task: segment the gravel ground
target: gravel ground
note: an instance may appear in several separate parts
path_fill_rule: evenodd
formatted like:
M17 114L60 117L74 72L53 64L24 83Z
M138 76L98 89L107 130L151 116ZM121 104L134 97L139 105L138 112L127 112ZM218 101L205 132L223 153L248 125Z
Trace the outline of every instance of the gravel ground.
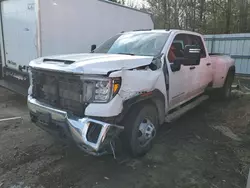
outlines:
M56 141L48 134L31 124L29 120L29 114L26 105L26 99L22 97L0 88L0 119L9 117L20 116L23 118L23 122L10 122L0 123L0 188L10 187L14 188L81 187L86 188L90 187L97 188L161 188L165 187L170 188L245 188L250 161L250 131L249 127L250 113L250 96L245 94L237 93L230 101L224 102L215 102L209 101L198 107L181 118L177 121L171 124L167 124L162 127L158 136L154 147L147 155L142 158L136 159L131 159L121 164L114 160L112 156L96 157L89 156L75 148L68 148L61 143Z

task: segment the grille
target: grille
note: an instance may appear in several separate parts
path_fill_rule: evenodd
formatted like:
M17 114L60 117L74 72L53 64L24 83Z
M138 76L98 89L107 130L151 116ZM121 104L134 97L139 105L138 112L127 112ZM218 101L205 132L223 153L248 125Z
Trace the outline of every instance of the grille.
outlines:
M84 115L84 111L86 107L86 104L82 102L83 86L81 79L80 81L80 76L64 73L51 72L38 70L32 70L33 90L33 97L40 101L50 105L54 107L68 112L81 117Z

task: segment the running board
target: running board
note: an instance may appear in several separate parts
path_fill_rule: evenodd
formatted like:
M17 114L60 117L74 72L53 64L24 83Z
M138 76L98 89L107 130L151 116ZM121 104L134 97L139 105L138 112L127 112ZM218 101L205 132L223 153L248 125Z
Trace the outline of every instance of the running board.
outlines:
M203 95L192 102L184 106L170 114L168 114L165 118L165 122L169 122L168 123L173 121L174 120L178 118L190 110L194 108L209 98L209 96L205 95Z

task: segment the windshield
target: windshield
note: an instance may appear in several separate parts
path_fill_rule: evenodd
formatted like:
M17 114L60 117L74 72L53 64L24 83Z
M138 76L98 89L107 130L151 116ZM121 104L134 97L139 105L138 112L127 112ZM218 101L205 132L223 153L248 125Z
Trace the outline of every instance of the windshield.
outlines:
M168 38L168 33L150 32L136 32L132 33L126 33L117 35L113 37L104 43L93 52L95 53L99 53L118 54L140 55L142 56L155 56L160 54Z

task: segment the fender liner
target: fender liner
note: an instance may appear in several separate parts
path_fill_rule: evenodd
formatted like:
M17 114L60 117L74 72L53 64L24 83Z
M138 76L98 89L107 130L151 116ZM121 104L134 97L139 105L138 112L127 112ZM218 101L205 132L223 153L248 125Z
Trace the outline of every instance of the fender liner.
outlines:
M234 75L236 70L235 65L234 65L230 67L228 71L228 72L232 72Z
M234 81L235 73L235 68L236 70L235 65L234 65L230 67L229 67L226 77L227 78L229 75L231 80L232 78L232 83ZM225 80L224 85L226 81L226 80L225 78Z
M234 79L236 70L235 65L231 65L227 67L222 71L222 73L220 72L218 76L216 72L215 75L213 79L212 83L209 84L207 88L208 89L218 89L223 88L224 85L229 74L232 74L232 78Z
M142 93L125 101L124 100L123 107L123 112L122 110L123 117L127 115L129 113L130 109L134 107L139 104L144 103L150 102L154 104L157 109L157 111L159 115L159 123L162 124L164 123L165 115L165 98L161 91L160 91L157 89L154 90L150 92L146 92Z

